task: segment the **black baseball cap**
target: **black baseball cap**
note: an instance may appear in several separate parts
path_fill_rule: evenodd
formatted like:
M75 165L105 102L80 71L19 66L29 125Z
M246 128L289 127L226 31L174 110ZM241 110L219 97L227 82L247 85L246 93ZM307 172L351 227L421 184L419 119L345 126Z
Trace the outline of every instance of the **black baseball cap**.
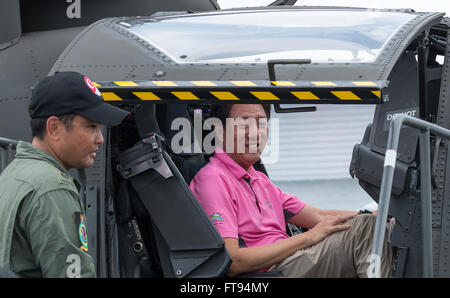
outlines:
M29 107L29 112L32 119L66 115L73 113L78 114L94 122L110 126L119 124L130 114L129 112L104 102L102 95L88 77L77 72L58 72L53 75L47 77L38 83L32 91L31 101Z

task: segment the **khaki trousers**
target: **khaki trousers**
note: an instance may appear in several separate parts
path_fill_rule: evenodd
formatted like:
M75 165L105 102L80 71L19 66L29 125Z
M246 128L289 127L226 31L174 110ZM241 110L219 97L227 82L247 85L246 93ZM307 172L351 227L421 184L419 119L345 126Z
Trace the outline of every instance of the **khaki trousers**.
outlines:
M375 228L376 216L369 214L361 214L347 222L351 226L349 229L333 233L326 238L321 242L312 246L298 251L272 267L269 271L279 271L286 277L368 277L368 272L374 232ZM393 260L393 255L391 246L387 243L388 231L386 230L382 256L380 263L380 277L390 277Z

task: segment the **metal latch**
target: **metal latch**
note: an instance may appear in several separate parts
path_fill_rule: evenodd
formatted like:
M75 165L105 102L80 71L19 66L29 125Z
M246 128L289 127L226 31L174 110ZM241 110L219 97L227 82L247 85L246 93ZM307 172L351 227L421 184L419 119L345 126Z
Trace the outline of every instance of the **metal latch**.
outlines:
M117 170L124 179L128 179L149 169L153 169L156 171L166 179L172 177L173 175L163 156L160 141L163 138L155 133L145 138L133 147L123 152L118 158Z

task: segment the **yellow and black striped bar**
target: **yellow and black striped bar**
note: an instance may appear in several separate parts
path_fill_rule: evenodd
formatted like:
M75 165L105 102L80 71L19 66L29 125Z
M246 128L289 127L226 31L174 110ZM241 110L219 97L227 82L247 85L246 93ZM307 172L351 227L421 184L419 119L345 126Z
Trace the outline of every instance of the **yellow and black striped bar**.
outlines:
M382 104L386 98L382 91L387 87L387 81L114 81L112 82L98 82L94 83L103 95L105 101L112 102L140 103L144 102L161 103L205 103L228 102L255 103L263 102L285 104L291 103L340 104L344 103L359 104Z

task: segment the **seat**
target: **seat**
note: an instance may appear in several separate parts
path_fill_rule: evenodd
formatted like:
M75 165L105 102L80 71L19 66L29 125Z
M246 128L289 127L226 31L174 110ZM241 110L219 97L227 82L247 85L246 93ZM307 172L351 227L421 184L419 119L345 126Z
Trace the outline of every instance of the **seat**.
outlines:
M225 250L223 240L199 206L188 185L198 171L207 163L208 155L204 153L174 153L170 145L175 134L167 124L179 117L190 119L187 105L179 104L167 104L144 108L136 113L136 122L139 128L139 134L148 136L118 157L119 165L123 172L124 180L120 185L118 193L121 203L118 221L121 237L121 271L123 276L132 277L153 277L163 276L175 277L186 276L219 277L225 275L231 260ZM210 257L208 267L214 264L217 272L209 271L208 275L194 270L186 275L185 270L176 268L175 260L186 258L186 262L194 265L203 261L208 253ZM236 278L282 277L281 272L258 272L241 274ZM174 223L169 220L166 214L171 205L178 207L170 217L179 219ZM179 252L180 256L175 254L177 245L191 247L191 251ZM257 170L268 173L260 160L255 166ZM134 231L138 227L144 240L142 244ZM172 235L177 234L177 238L168 240L164 235ZM158 118L158 123L149 123ZM145 158L148 163L143 166ZM196 254L203 257L195 258Z
M415 55L412 50L400 57L389 78L390 83L387 93L394 99L376 107L374 121L367 126L362 142L354 146L350 169L350 175L359 179L360 186L378 203L384 166L385 153L388 137L390 121L399 113L419 117L419 108L417 66ZM414 277L421 276L421 241L416 241L421 238L420 223L420 207L417 188L419 179L417 142L418 138L418 132L415 128L405 127L401 131L395 166L389 210L389 216L394 217L396 222L391 237L391 245L396 248L396 266L393 273L393 277ZM398 80L410 82L411 88L402 88L403 84L394 82Z
M192 121L193 115L189 115L201 111L203 120L211 116L209 113L211 109L207 106L201 106L193 107L183 104L167 104L157 106L157 117L161 133L166 137L166 145L169 146L172 144L172 139L176 133L168 124L172 122L175 119L181 117ZM176 166L184 178L188 185L199 170L206 165L211 155L204 153L175 153L169 147L166 151L171 152L170 156ZM235 278L275 278L282 277L281 272L252 272L237 275ZM211 133L208 131L203 131L203 135L192 138L192 143L187 146L193 149L200 146L194 142L201 142L205 134ZM261 160L258 160L254 165L255 169L262 172L267 176L268 176L267 170ZM287 233L291 236L302 232L295 226L287 224ZM193 129L191 129L191 136L195 133Z
M141 140L134 146L120 153L117 159L118 171L122 178L116 193L116 205L118 210L119 248L119 254L121 261L121 277L199 277L206 278L224 276L231 262L230 258L224 247L223 239L212 225L190 190L185 180L167 152L155 118L155 105L146 105L136 112L136 122Z

